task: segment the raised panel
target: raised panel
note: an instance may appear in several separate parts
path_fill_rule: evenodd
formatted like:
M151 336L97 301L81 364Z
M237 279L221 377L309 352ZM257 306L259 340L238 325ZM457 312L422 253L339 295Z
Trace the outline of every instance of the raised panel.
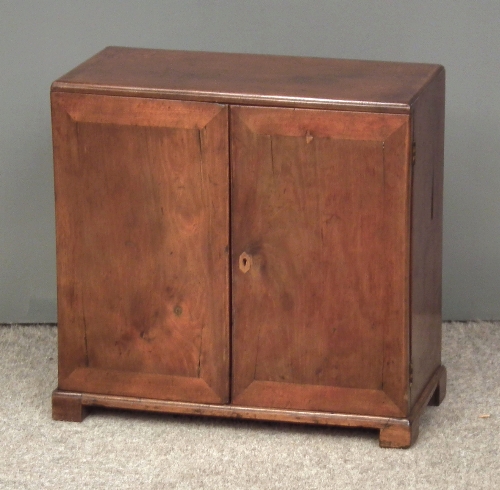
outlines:
M188 102L58 93L52 93L57 224L59 331L60 338L59 389L202 402L227 402L229 397L229 276L228 239L229 233L228 123L227 106Z
M233 338L233 402L240 405L396 416L406 415L408 411L409 247L409 203L410 181L408 116L400 115L245 107L231 107L231 154Z

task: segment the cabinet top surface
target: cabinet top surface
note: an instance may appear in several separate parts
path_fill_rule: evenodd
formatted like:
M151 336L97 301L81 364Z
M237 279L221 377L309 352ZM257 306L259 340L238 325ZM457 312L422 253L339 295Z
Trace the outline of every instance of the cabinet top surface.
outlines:
M423 88L443 70L442 66L429 64L369 61L282 56L159 50L135 48L108 47L54 82L51 90L100 94L151 97L239 104L297 107L308 107L406 113Z

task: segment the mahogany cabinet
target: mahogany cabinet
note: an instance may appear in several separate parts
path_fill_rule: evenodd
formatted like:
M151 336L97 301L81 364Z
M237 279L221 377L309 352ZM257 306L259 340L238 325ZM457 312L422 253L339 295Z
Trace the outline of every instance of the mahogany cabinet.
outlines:
M444 103L444 68L434 65L118 48L107 48L51 85L56 203L59 352L59 383L53 395L53 418L81 422L90 406L306 423L378 428L381 446L408 447L417 437L419 416L429 401L439 405L445 394L446 372L441 363L441 257Z

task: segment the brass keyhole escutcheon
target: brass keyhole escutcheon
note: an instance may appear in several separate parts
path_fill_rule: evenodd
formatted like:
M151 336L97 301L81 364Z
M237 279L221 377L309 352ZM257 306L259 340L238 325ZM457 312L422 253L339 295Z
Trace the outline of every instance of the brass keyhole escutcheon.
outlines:
M239 260L239 266L240 270L244 273L248 272L251 268L252 260L251 256L249 255L245 252L244 252L240 255Z

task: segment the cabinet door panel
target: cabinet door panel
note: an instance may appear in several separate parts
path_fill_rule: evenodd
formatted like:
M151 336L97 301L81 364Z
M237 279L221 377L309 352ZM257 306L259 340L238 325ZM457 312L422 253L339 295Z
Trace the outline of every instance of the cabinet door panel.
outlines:
M228 285L229 181L227 131L227 106L163 100L56 93L52 94L53 113L58 267L58 317L60 342L59 389L199 402L227 402L229 394L229 308Z
M409 208L410 170L409 159L409 117L401 115L242 107L231 107L233 352L233 403L243 405L401 416L408 412L408 384Z

